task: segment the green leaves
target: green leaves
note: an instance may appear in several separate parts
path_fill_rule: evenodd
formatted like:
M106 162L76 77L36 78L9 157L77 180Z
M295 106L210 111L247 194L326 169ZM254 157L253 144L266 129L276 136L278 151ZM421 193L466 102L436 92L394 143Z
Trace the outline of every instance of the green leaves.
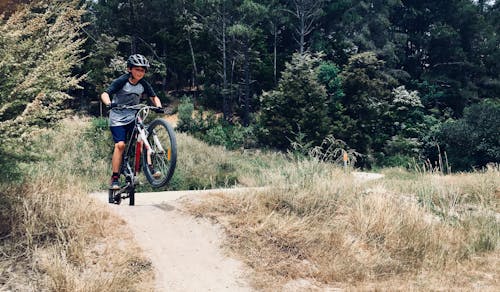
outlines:
M490 162L496 163L500 162L500 103L493 101L486 101L466 108L463 118L458 120L451 120L447 122L441 127L439 141L444 144L449 157L452 168L459 170L468 170L472 167L481 167Z
M329 126L330 122L328 115L328 96L325 87L321 85L318 79L317 71L320 64L321 58L317 56L307 54L294 54L291 62L286 64L286 68L276 90L266 93L261 96L262 107L261 124L267 130L265 134L262 138L265 142L272 146L284 149L290 147L290 141L297 133L302 132L314 145L319 145L330 130Z
M8 18L0 23L0 55L4 56L1 62L1 70L5 77L0 80L0 131L3 141L25 135L29 136L31 130L49 125L54 121L65 116L65 102L72 98L64 92L75 89L80 88L79 84L85 76L76 76L73 70L80 65L82 54L81 48L85 40L80 36L81 29L85 24L80 20L84 12L79 6L79 1L56 1L40 1L21 8Z

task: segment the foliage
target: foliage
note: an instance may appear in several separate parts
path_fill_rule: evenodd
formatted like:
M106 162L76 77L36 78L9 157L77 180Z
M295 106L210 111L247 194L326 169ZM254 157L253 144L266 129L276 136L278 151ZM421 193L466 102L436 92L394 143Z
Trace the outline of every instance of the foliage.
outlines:
M221 122L208 130L203 140L207 142L212 145L220 145L224 146L227 150L234 150L240 148L245 148L254 147L256 143L255 139L255 135L252 126L245 127L238 123L232 125L226 122Z
M331 133L364 155L359 166L379 164L391 156L429 155L436 125L450 118L457 119L463 115L463 109L487 98L498 100L500 91L499 4L493 1L449 0L408 1L392 0L291 1L287 0L243 1L222 0L200 1L173 0L166 6L162 0L130 1L111 0L107 1L88 1L90 26L85 29L91 40L84 49L94 54L86 62L84 72L90 71L91 81L85 85L85 93L78 98L82 104L99 94L99 88L111 74L109 65L113 59L121 59L132 52L144 53L154 64L150 77L160 96L190 94L196 104L224 114L225 121L241 121L244 126L258 123L252 118L268 116L261 114L262 105L256 97L273 92L279 98L278 82L288 70L286 66L293 60L292 54L297 50L312 54L323 52L319 81L327 90L328 131L320 130L323 136L309 133L314 132L316 126L299 125L309 141L319 144L326 133ZM408 94L417 91L422 105L403 111L391 106L395 89L404 85ZM289 141L283 136L269 145L285 149ZM295 126L286 131L289 139L299 128ZM199 131L208 131L201 123Z
M20 8L6 20L2 20L0 27L0 53L3 57L0 63L0 74L5 77L0 81L0 137L4 143L16 138L26 138L36 129L52 125L56 121L65 116L68 101L72 99L67 91L78 88L80 82L85 76L76 76L73 71L80 63L81 59L82 47L84 40L81 35L81 29L85 24L80 21L84 10L78 6L81 1L54 1L36 1Z
M290 141L295 133L301 132L315 145L319 145L329 132L330 128L328 114L328 96L325 87L321 85L318 79L318 68L321 60L320 56L305 54L294 54L291 62L286 64L286 68L278 84L277 89L269 92L264 92L261 98L261 118L260 122L263 129L261 140L267 145L281 149L287 149L290 145Z
M245 127L238 123L238 122L231 124L217 117L209 111L204 113L202 108L197 112L195 112L193 103L187 98L183 98L178 108L179 116L179 121L177 126L177 130L189 133L198 138L212 145L221 145L229 149L256 147L256 140L253 126Z
M391 94L393 99L388 108L390 113L389 117L393 124L394 133L392 137L386 141L383 149L384 153L384 157L380 159L379 164L387 166L403 166L408 167L413 159L419 159L422 155L422 139L427 129L427 125L423 123L424 117L422 109L423 108L418 91L408 91L404 86L400 86L392 90Z
M365 156L362 162L365 166L370 166L374 161L374 157L382 152L383 145L394 135L394 128L390 110L391 94L392 89L398 85L397 81L385 72L384 67L384 62L377 57L372 51L351 56L348 64L341 74L345 96L342 100L345 110L346 115L348 115L352 123L346 125L349 136L345 138L346 143L361 153Z
M443 144L452 167L456 170L468 170L472 167L478 168L483 167L490 162L495 163L500 163L500 137L499 133L500 125L500 103L496 101L487 101L473 105L465 109L463 118L456 120L450 120L442 125L439 135L439 142Z
M330 132L342 139L347 139L349 134L347 131L349 124L353 124L351 118L346 113L345 106L342 101L345 96L342 79L340 76L341 72L337 65L330 62L322 62L319 68L318 75L318 79L321 84L324 85L328 96L328 115L330 120L331 126Z
M183 97L185 98L182 98L180 103L178 107L178 119L177 130L181 131L182 132L190 132L195 131L195 122L193 118L194 106L194 104L187 97Z

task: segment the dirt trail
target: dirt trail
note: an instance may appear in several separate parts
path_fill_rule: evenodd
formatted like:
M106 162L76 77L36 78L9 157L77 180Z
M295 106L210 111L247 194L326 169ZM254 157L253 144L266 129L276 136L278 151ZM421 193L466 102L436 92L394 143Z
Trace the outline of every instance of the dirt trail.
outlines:
M128 200L124 200L121 205L107 204L107 193L94 193L93 195L108 205L115 212L126 221L133 231L137 241L151 260L156 272L156 291L182 292L213 291L229 291L233 292L248 291L253 291L245 276L243 264L227 256L222 252L223 232L218 226L204 219L196 218L180 211L181 200L198 200L201 196L211 193L245 192L240 189L221 189L217 190L193 191L179 191L148 193L136 193L136 206L128 206ZM380 178L384 175L370 173L354 172L354 177L362 182ZM291 289L296 292L302 289ZM246 190L251 193L252 189Z
M121 205L109 205L111 209L126 221L133 231L136 239L152 262L156 273L156 291L188 292L193 291L253 291L245 279L243 265L239 262L224 255L221 248L222 240L222 230L205 219L195 218L179 211L180 198L194 198L208 192L217 192L217 190L210 191L166 192L136 194L136 206L128 206L128 200L124 200ZM96 193L92 195L107 203L107 193Z

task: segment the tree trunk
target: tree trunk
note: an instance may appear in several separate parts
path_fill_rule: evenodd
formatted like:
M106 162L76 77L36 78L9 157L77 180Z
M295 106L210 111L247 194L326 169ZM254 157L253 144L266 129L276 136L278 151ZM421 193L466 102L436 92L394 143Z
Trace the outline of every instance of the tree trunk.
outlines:
M191 87L196 89L196 91L198 90L197 77L198 73L197 72L197 68L195 56L190 34L188 32L188 34L187 38L190 50L192 61L193 68L192 71L192 80Z
M244 42L244 61L245 83L245 93L244 97L243 120L243 124L246 128L248 126L250 122L249 118L250 110L250 57L249 55L250 51L250 43L248 37Z
M274 41L273 46L273 71L274 83L276 86L277 82L277 36L278 32L277 25L274 25L273 30Z
M300 49L300 55L303 55L304 51L305 43L305 36L306 32L305 23L305 15L303 14L302 13L299 22L300 20L300 45L299 43Z
M223 12L222 27L222 43L223 65L223 87L222 91L223 99L223 111L224 119L227 121L231 120L230 119L230 107L228 95L227 69L227 65L226 42L226 22L225 7Z

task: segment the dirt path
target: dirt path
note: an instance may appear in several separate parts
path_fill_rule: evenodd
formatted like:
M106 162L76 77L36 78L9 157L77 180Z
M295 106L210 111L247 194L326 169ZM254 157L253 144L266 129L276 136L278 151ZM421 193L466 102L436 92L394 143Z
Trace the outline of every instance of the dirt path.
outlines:
M180 211L181 200L198 200L201 196L212 193L242 192L237 189L226 189L222 190L188 191L145 193L136 193L136 205L132 207L128 205L128 200L124 200L121 205L107 204L107 193L94 193L93 195L106 204L121 217L125 220L132 229L137 241L151 260L156 271L156 291L188 292L201 291L227 291L236 292L253 290L245 278L243 264L223 254L221 246L223 242L223 232L218 226L204 219L196 218ZM368 181L380 178L384 175L372 173L353 172L354 177L361 181ZM302 289L291 289L296 292Z
M136 194L136 206L130 207L127 199L120 205L109 205L112 210L122 217L133 230L137 241L145 251L146 255L151 259L156 271L156 291L180 291L184 292L197 291L252 291L244 276L243 267L241 263L224 255L221 248L223 233L218 227L204 219L195 218L179 211L180 198L194 198L208 192L206 191L190 191L188 192L165 192ZM97 193L92 195L107 203L107 193Z

